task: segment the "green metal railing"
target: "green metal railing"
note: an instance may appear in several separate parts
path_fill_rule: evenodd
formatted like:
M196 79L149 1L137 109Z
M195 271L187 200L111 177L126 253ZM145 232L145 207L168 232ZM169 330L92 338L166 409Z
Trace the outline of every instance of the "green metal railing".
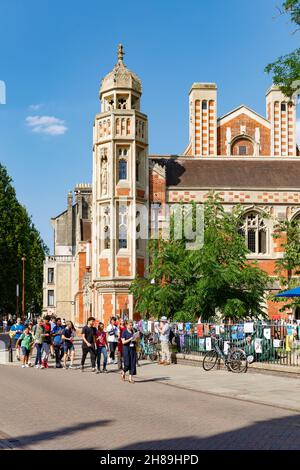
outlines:
M288 323L282 324L275 322L255 322L253 325L253 332L247 333L238 332L234 327L238 327L243 324L229 325L225 325L221 327L220 332L216 334L215 324L203 324L205 332L200 338L197 333L197 325L193 325L190 331L176 335L177 350L186 354L200 355L204 355L207 350L206 343L206 338L215 337L221 340L222 347L226 347L226 341L244 349L247 355L253 355L255 362L263 362L294 366L300 365L300 326ZM185 340L179 338L183 335ZM269 330L267 335L264 330Z

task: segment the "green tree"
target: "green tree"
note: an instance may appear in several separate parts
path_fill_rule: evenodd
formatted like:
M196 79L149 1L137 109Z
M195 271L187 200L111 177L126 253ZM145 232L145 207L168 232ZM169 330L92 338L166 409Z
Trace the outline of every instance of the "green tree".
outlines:
M300 219L295 219L293 220L288 220L278 223L273 234L274 239L281 240L281 247L283 251L283 257L276 261L276 273L281 286L285 289L292 289L300 284L299 278L300 272ZM296 298L293 300L286 298L286 302L280 309L280 311L284 311L287 309L300 307L300 300ZM277 301L281 301L285 298L277 298L273 295L272 300Z
M6 168L0 164L0 309L2 313L14 313L16 309L16 285L20 284L20 293L21 295L22 275L22 257L26 256L26 267L25 274L26 278L25 301L25 311L27 312L32 304L36 311L40 310L42 306L43 259L45 255L48 251L37 230L33 224L25 208L18 202L15 191L13 187L11 179L7 173Z
M282 91L287 97L291 99L295 92L299 90L300 70L300 48L297 48L296 50L286 55L280 57L274 62L269 64L264 70L268 73L272 73L273 77L273 83L279 86ZM298 26L300 26L300 0L285 0L282 5L283 9L282 13L288 14L292 22Z
M136 300L136 310L144 316L152 316L156 317L163 314L178 321L195 321L200 315L203 320L213 319L218 312L222 317L233 319L261 317L265 315L262 306L263 299L268 277L254 262L249 263L247 259L247 250L243 236L239 234L238 229L241 225L242 210L238 207L231 212L225 212L222 202L217 195L210 194L204 205L204 243L201 248L194 250L187 250L184 238L177 241L172 235L170 240L157 240L149 242L149 251L150 263L146 279L136 279L131 288Z

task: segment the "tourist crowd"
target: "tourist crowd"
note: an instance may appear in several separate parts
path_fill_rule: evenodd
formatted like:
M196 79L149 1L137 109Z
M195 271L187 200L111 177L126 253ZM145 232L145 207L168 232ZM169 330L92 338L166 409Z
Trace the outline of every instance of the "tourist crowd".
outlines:
M86 358L90 356L92 372L101 373L108 373L107 364L118 364L122 380L125 380L126 373L129 372L129 382L134 383L133 377L136 373L140 340L143 333L132 320L125 321L121 318L112 317L107 326L100 322L95 327L96 321L94 317L88 318L87 323L78 334L72 322L59 318L46 315L35 323L28 321L23 324L20 318L10 327L9 334L11 341L11 345L16 351L16 359L22 362L22 368L31 367L47 369L50 355L55 360L55 368L74 369L75 349L74 342L76 337L80 336L82 341L81 370L84 370ZM161 317L157 330L161 347L161 354L159 364L170 365L170 352L169 347L170 327L166 317ZM35 350L35 363L31 362Z

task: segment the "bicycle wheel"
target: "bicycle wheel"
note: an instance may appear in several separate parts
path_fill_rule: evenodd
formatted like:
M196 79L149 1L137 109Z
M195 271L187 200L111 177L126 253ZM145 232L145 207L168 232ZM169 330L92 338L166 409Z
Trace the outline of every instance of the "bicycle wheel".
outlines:
M247 371L248 365L247 357L244 351L241 349L236 348L236 349L231 350L228 355L228 357L227 364L230 370L235 373L242 373Z
M218 358L218 354L215 350L211 350L206 353L203 358L203 368L205 371L209 371L213 369L217 362Z

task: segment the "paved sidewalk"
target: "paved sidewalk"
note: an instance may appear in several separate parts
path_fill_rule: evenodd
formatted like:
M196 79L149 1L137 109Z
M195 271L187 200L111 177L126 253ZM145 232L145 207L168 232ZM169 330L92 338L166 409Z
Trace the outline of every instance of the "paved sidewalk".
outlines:
M265 374L264 375L249 371L241 374L234 374L225 370L221 370L215 369L209 372L204 371L202 367L183 365L160 366L148 363L142 370L142 375L157 375L157 381L168 385L228 398L274 406L290 410L300 411L300 377L290 378ZM163 375L162 379L159 378Z

